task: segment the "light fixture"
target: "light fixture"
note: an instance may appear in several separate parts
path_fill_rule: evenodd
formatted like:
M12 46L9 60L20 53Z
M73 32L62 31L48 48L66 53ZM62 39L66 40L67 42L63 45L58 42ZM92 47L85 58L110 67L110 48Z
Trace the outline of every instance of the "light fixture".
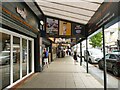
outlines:
M8 41L9 40L5 40L6 44Z
M45 23L41 20L40 23L42 25Z

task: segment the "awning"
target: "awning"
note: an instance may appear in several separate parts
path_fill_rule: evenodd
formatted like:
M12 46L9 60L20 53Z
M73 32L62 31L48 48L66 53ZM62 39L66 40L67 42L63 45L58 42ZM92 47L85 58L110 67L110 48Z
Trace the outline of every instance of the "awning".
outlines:
M105 0L35 0L40 8L46 16L50 16L62 19L71 21L83 24L87 24L88 22L94 14L98 9L103 2Z

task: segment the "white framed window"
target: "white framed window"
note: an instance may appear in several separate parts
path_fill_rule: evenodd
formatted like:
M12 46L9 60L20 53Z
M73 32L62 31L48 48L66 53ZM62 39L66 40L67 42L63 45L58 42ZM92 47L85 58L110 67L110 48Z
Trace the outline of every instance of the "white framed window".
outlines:
M0 48L1 46L0 55L0 71L2 71L2 73L0 75L1 81L2 79L2 85L1 83L0 89L2 89L6 87L7 88L9 88L13 86L17 83L19 82L30 75L30 74L34 73L34 39L31 38L17 33L11 31L0 27ZM3 53L2 55L2 52L6 52L7 53L5 57ZM6 61L5 63L2 61Z

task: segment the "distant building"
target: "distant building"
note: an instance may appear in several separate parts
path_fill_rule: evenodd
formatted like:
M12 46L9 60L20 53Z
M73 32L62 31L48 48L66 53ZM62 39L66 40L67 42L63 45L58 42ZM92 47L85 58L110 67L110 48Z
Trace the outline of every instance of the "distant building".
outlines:
M120 31L118 30L119 28L118 23L115 24L105 30L105 45L107 48L109 52L118 50L119 47L118 42L120 39Z

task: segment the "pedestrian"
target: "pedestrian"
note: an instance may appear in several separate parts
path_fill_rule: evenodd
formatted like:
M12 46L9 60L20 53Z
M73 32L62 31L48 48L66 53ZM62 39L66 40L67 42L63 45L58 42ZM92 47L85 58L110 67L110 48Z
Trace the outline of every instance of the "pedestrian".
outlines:
M43 58L45 66L47 66L48 69L48 52L45 47L43 53Z
M74 62L75 66L77 62L78 62L77 59L77 52L75 51L73 56Z

